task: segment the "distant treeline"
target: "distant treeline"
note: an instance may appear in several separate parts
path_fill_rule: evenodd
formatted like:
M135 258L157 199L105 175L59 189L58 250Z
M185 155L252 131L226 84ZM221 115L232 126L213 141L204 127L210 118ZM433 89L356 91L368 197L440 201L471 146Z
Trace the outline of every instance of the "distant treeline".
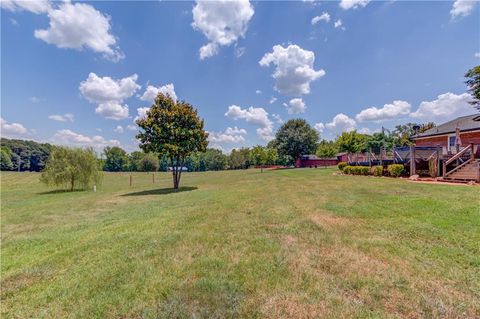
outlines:
M0 163L0 169L3 171L7 170L22 171L41 171L44 167L49 156L53 146L47 143L39 143L32 141L21 140L1 138Z
M276 151L267 147L257 146L252 148L242 148L237 150L233 150L230 155L224 155L221 150L208 148L204 153L195 153L189 156L183 164L189 171L206 171L232 169L245 169L253 165L263 165L286 164L285 160L278 157ZM33 171L38 172L43 170L52 150L56 146L46 143L40 143L31 141L1 138L0 170L5 171ZM146 153L138 151L128 153L120 147L106 147L98 160L104 171L120 172L121 171L167 171L169 164L166 156L159 157L158 154Z

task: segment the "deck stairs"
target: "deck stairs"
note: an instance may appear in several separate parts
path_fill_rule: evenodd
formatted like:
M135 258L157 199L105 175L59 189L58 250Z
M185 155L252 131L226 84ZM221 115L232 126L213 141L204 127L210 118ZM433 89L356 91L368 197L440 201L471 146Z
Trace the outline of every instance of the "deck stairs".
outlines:
M448 174L448 175L443 177L443 179L453 181L466 181L464 182L473 181L480 182L480 159L473 159L468 161L461 165L456 169Z

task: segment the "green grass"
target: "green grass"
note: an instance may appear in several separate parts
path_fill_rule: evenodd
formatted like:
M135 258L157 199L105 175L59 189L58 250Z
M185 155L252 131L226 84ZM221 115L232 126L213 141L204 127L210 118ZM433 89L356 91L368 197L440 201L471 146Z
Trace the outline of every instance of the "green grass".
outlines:
M166 190L171 184L170 174L157 174L155 186L147 173L134 174L134 186L129 188L127 174L107 174L98 192L53 192L38 182L38 173L1 173L1 310L3 318L94 318L227 318L406 317L480 317L480 188L476 186L458 186L419 184L397 179L333 175L332 169L298 169L263 172L257 170L192 173L182 175L183 190L176 192Z

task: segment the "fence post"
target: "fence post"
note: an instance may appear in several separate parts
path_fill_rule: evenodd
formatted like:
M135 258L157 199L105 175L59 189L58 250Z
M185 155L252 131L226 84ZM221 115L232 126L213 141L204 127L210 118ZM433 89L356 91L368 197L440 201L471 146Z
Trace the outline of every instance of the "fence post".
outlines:
M129 184L131 188L132 185L132 174L130 174L129 179Z
M155 172L152 172L152 183L155 184Z
M471 160L474 160L474 154L475 156L474 151L474 144L472 143L470 143L471 155Z

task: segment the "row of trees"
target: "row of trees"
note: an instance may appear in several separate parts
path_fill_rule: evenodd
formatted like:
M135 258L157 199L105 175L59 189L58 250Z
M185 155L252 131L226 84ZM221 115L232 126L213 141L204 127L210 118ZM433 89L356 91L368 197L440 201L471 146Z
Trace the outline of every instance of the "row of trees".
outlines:
M3 171L7 171L11 170L16 171L40 171L44 168L53 146L46 143L39 143L31 141L1 138L0 159L0 169Z

